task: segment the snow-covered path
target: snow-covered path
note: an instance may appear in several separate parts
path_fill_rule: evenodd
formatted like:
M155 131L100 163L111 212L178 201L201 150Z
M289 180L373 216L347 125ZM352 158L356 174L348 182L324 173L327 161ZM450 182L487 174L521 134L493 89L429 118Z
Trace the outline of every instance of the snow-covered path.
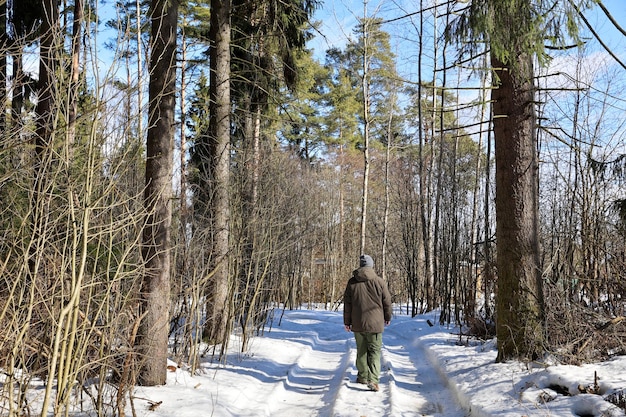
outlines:
M182 368L171 374L168 379L167 398L158 398L159 388L141 389L137 396L161 403L157 409L150 412L151 416L175 417L198 416L198 397L205 399L206 416L270 416L275 417L312 416L325 417L430 416L462 417L468 415L458 404L443 380L429 362L428 357L417 338L421 326L428 326L425 322L401 316L393 320L383 335L382 369L379 393L369 391L366 386L355 383L355 346L352 334L343 329L341 314L336 312L298 310L286 311L282 319L275 317L271 331L253 339L249 352L245 354L231 353L227 365L205 364L200 375L192 376ZM231 344L236 348L236 340Z
M382 365L380 392L376 393L370 392L365 386L353 383L356 376L355 357L355 346L351 339L345 344L350 357L344 373L343 383L332 406L332 413L319 415L338 417L365 416L438 416L461 417L467 415L456 402L442 379L428 361L422 347L416 339L416 327L420 323L394 320L384 333L381 365Z
M341 313L318 310L285 311L277 310L270 324L271 330L251 339L249 349L241 353L240 338L232 335L227 364L204 361L196 374L192 376L186 363L169 362L166 386L134 387L124 415L135 417L416 417L424 416L439 417L626 417L626 356L617 356L602 362L579 365L550 365L517 361L496 362L497 351L494 340L482 341L460 336L452 327L438 324L438 311L412 318L401 314L396 315L383 334L382 370L379 393L370 391L363 385L356 384L355 345L352 334L344 331ZM77 391L76 403L70 413L70 417L88 417L117 414L116 391L107 389L101 397L92 396L99 384ZM30 414L38 416L46 382L35 378L30 382L28 403ZM590 386L600 391L596 394L579 389Z
M383 334L381 390L373 393L355 382L355 345L352 334L343 329L341 312L304 310L284 311L276 310L268 332L252 339L246 353L240 353L239 338L233 335L227 364L203 363L200 373L191 376L184 363L168 374L167 385L160 387L136 387L126 415L136 417L406 417L434 416L441 417L581 417L625 417L626 413L616 405L606 402L603 395L626 392L626 357L617 357L604 362L579 366L563 365L537 367L521 362L496 363L495 340L483 342L454 335L454 329L436 324L431 328L426 321L438 322L437 312L413 318L400 314L396 315ZM599 380L602 395L580 394L579 384L586 386ZM88 411L73 415L77 417L89 417L97 415ZM570 392L565 395L554 390Z

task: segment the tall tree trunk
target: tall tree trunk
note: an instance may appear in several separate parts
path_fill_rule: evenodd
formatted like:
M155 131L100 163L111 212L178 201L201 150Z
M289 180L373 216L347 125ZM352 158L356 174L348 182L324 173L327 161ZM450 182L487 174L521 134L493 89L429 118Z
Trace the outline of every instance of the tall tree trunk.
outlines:
M478 215L478 193L479 184L481 159L480 154L483 148L483 143L486 142L485 163L484 173L485 177L484 192L484 217L483 222L484 238L482 246L483 250L482 276L482 280L484 299L484 312L486 320L490 320L492 316L491 295L492 269L491 261L490 228L490 176L491 130L483 126L490 126L486 123L490 114L488 100L488 72L485 71L481 79L481 94L480 127L478 148L478 152L476 160L476 178L474 196L474 206L472 224L473 242L477 242L479 226L475 217ZM487 55L484 53L483 66L487 68ZM479 275L477 272L477 286L476 290L479 291ZM472 256L475 256L476 251L472 251Z
M23 91L24 89L25 77L23 72L22 47L19 42L13 42L11 49L12 67L12 87L11 110L11 136L20 132L22 123L21 113L23 108L24 96Z
M81 45L83 14L83 0L75 0L73 28L71 49L71 65L70 82L68 94L68 118L67 141L67 151L72 152L76 131L76 121L78 109L78 105L77 101L80 71L79 64L80 51ZM68 161L72 160L71 155L67 155Z
M227 341L228 327L228 319L229 259L228 254L230 234L229 230L230 212L229 192L230 174L230 78L231 0L211 0L211 37L210 64L211 72L210 89L211 93L210 132L210 179L212 187L211 208L213 219L213 237L212 258L214 265L213 282L205 332L211 342L218 343ZM227 344L222 343L222 354Z
M142 115L144 87L143 78L143 54L144 52L142 46L142 23L141 0L136 0L136 6L135 4L137 32L136 34L137 52L137 111L138 115L137 120L137 137L141 140L143 137L143 120Z
M24 91L25 77L23 71L23 62L22 58L24 48L26 43L23 39L23 34L16 27L16 24L24 20L24 9L18 6L17 2L13 1L12 6L12 10L8 13L12 14L13 24L13 29L9 43L9 52L11 56L12 64L12 78L11 117L11 137L17 137L18 133L21 129L21 114L24 98Z
M181 68L180 83L180 100L179 108L181 121L179 129L180 141L179 157L180 169L180 180L179 184L180 200L180 228L181 238L186 247L187 237L186 229L187 221L187 165L186 118L186 96L187 80L186 76L187 64L187 39L185 31L186 19L183 19L181 30L181 55L180 64ZM186 263L185 256L182 262ZM185 266L182 270L186 270Z
M57 0L47 0L43 2L43 10L44 16L41 27L40 55L39 68L38 93L36 109L36 130L35 139L36 169L40 168L45 154L49 147L51 140L53 129L53 106L55 95L55 87L54 80L56 68L56 59L55 54L58 53L55 46L55 39L60 36L58 25L59 21L59 17L58 4ZM38 172L36 172L36 181L39 177Z
M48 206L42 202L49 185L46 179L46 174L50 161L52 137L55 121L53 109L56 94L54 78L57 65L57 60L55 55L59 52L56 46L56 39L60 37L58 4L57 0L45 0L43 4L43 18L41 28L39 75L37 94L35 133L34 188L32 206L32 214L34 231L35 235L41 232L40 222L45 218L44 208ZM32 276L38 272L33 269L35 253L31 253L30 262L30 269ZM30 252L38 250L33 245ZM37 241L37 235L32 241Z
M363 103L363 150L364 166L362 196L360 245L360 254L364 254L366 246L367 207L368 203L369 173L370 169L369 146L370 122L370 107L369 84L370 75L369 72L369 32L367 16L367 0L364 1L363 28L363 32L362 36L363 42L362 71L362 85Z
M141 319L138 337L140 367L138 382L145 386L161 385L165 383L168 348L169 322L171 223L172 211L171 207L173 151L176 82L176 49L178 6L178 0L153 0L150 11L151 21L151 45L149 93L149 117L146 154L146 187L144 193L144 204L148 217L144 227L142 253L145 269L140 296L141 300L140 309Z
M48 205L51 181L50 168L55 117L54 106L57 98L54 78L57 66L58 40L61 36L59 24L59 13L57 0L45 0L42 4L43 17L41 26L39 72L37 95L35 135L34 186L31 205L32 215L32 242L41 242L45 242L45 225L48 220ZM43 256L41 243L37 243L29 246L29 259L30 285L37 285L36 278L41 269L36 259ZM50 389L45 389L42 409L47 409L51 399ZM51 358L50 363L49 375L54 378L56 371L56 362ZM41 339L52 338L45 331ZM61 327L63 323L57 323L56 330ZM45 308L51 308L47 301ZM45 319L52 321L50 317Z
M423 269L423 280L422 284L424 296L426 300L426 309L432 309L436 306L434 299L431 249L430 203L430 173L432 173L432 167L426 167L425 162L426 155L424 151L425 144L430 138L424 136L427 129L427 125L423 128L418 129L418 167L419 189L419 197L418 201L421 230L421 247L422 251L419 256L415 261L420 263L420 273ZM420 17L418 47L418 70L422 72L422 62L424 37L423 33L424 23L424 14L420 12ZM424 92L424 88L422 83L418 83L417 90L417 94L419 102L418 107L418 120L428 119L428 115L425 114L422 97ZM424 9L423 0L420 0L420 10ZM414 305L412 313L416 313ZM428 160L432 162L432 156ZM430 149L434 149L431 144ZM432 136L430 140L432 145ZM436 54L436 47L434 51Z
M485 311L485 316L487 320L492 318L495 309L491 302L491 296L495 291L495 286L493 252L491 238L492 222L490 212L491 200L490 196L491 184L491 165L492 143L492 132L488 129L486 141L485 183L484 208L484 233L485 237L483 247L484 254L483 271L484 269L483 277L484 283L483 283L485 303L484 307Z
M6 136L6 111L5 106L7 102L7 62L8 46L7 23L7 5L5 1L0 4L0 134ZM2 143L4 138L0 137L0 143Z
M387 143L385 152L384 171L384 204L383 225L383 229L381 257L381 265L380 269L381 273L381 277L385 280L387 279L386 266L387 247L388 243L389 229L390 197L390 169L391 149L393 138L393 109L389 112L387 124ZM394 105L396 97L394 93L392 98Z
M496 171L496 227L498 280L496 329L498 344L498 362L514 358L535 358L543 352L544 317L538 234L538 166L534 102L534 93L532 56L527 53L517 53L514 65L506 65L492 53L491 60L496 76L495 83L497 87L492 92Z

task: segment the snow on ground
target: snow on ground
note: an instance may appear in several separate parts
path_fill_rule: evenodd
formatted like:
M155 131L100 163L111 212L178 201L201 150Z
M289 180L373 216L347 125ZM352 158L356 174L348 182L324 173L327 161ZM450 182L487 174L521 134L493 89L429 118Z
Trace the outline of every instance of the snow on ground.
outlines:
M174 372L168 372L167 386L135 389L134 409L138 417L258 416L285 417L316 416L320 417L435 416L455 417L590 416L625 416L624 411L604 400L601 395L579 394L578 384L586 386L594 384L594 372L598 375L600 393L604 395L626 387L626 357L602 363L577 367L568 366L531 367L518 362L495 364L496 351L493 342L480 343L459 339L454 328L427 325L427 320L437 324L438 318L433 314L413 318L397 314L384 332L380 392L369 391L366 386L355 383L355 346L352 334L343 330L341 312L302 309L289 311L276 310L270 331L253 339L247 353L237 353L239 339L233 336L232 349L226 364L204 363L199 373L193 377L182 365ZM160 403L154 410L149 410L149 402ZM563 395L563 390L568 390L571 395Z

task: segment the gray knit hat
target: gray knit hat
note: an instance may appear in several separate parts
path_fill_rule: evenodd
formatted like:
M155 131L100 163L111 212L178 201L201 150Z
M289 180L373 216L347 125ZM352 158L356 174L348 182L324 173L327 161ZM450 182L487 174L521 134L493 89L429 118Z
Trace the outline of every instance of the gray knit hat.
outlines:
M360 267L374 267L374 262L371 256L367 255L361 255L360 258Z

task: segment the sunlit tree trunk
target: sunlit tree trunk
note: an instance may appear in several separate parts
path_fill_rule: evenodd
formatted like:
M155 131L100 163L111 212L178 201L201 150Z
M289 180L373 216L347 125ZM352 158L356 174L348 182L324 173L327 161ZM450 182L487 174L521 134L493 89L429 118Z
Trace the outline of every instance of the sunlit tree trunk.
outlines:
M498 362L514 358L535 358L541 354L544 328L543 317L543 297L539 251L538 220L538 165L535 123L533 68L531 54L519 53L514 60L514 67L506 65L492 53L491 60L496 78L492 93L496 172L496 223L498 286L497 301L497 320L496 327L498 346Z
M187 133L187 116L186 112L187 102L187 97L186 92L188 79L186 74L188 66L188 49L187 36L185 30L187 23L187 18L182 19L180 39L181 44L180 51L180 91L179 108L181 121L179 127L180 144L179 151L180 177L179 185L180 189L180 228L181 238L186 246L187 238L188 207L187 194L187 183L188 179L187 162L187 141L186 137Z
M20 131L22 123L22 119L21 115L24 99L23 91L25 79L23 71L22 48L18 43L14 43L11 48L12 70L12 77L13 82L11 104L11 129L12 133L16 133Z
M393 131L392 127L393 115L393 111L390 111L388 116L387 133L387 142L385 154L384 171L384 205L383 226L381 266L380 265L381 277L386 280L386 264L387 250L389 231L390 194L390 190L389 186L390 180L390 169L391 149L393 138ZM395 94L393 97L393 101L395 101Z
M141 141L143 138L143 122L142 113L144 94L144 89L143 76L144 72L143 63L143 55L144 51L142 45L142 38L143 32L142 27L142 23L141 0L136 0L135 6L137 31L136 35L137 51L137 107L138 111L137 124L137 136Z
M229 196L230 170L230 77L231 1L211 0L211 36L210 65L211 69L210 88L211 93L210 130L210 177L212 192L210 204L213 230L212 261L215 269L213 275L205 329L205 334L211 343L222 343L222 351L226 346L226 339L228 332L228 313L229 263L230 207Z
M432 161L433 158L426 159L425 146L428 136L427 128L418 128L418 165L419 187L419 213L421 228L421 248L423 249L416 261L423 265L423 276L422 285L425 299L427 306L419 307L430 309L434 308L434 300L433 291L431 253L430 249L431 245L430 222L430 189L428 173L433 171L426 166L426 160ZM418 44L418 65L419 71L422 71L422 62L424 37L423 33L424 25L424 14L420 12L420 20ZM423 105L422 96L424 88L421 82L417 85L418 98L419 102L418 107L418 119L420 122L428 119ZM420 0L420 8L423 9L423 0ZM415 305L413 312L415 314Z
M369 32L367 16L367 1L364 1L364 6L362 42L363 51L362 62L362 76L361 83L363 98L362 96L363 116L363 154L364 164L363 177L361 217L360 253L364 255L366 248L367 207L368 201L369 175L370 169L369 145L370 123L370 117L369 66L370 59L369 52Z
M13 0L10 13L12 18L12 31L8 31L11 35L9 42L9 52L12 62L12 80L11 85L12 89L11 110L11 130L12 136L19 134L22 126L22 112L24 101L24 93L26 86L27 78L23 70L23 54L26 43L27 32L35 19L40 19L41 16L29 16L27 10L32 4L26 2L22 3Z
M49 221L48 215L50 203L52 145L55 128L55 101L57 97L55 78L55 72L57 68L59 48L58 42L60 38L58 0L47 0L42 3L43 17L41 26L39 72L37 95L35 135L34 185L31 205L32 215L32 230L33 242L38 242L29 247L29 259L30 285L37 285L37 276L42 272L37 258L42 257L43 243L46 238L46 225ZM50 361L49 374L56 377L57 358L54 354ZM50 390L46 389L43 400L43 409L47 409L52 397ZM46 340L52 339L52 335L44 334L41 339ZM45 308L54 309L47 301ZM59 329L63 323L57 323L57 327L52 327ZM49 284L42 280L45 286Z
M55 120L53 111L56 92L55 87L55 71L57 67L57 60L55 55L59 52L56 45L56 41L60 35L59 30L59 13L57 0L48 0L43 2L44 19L42 19L40 48L39 75L37 94L36 116L34 144L35 151L34 172L34 185L32 203L33 232L35 236L41 232L42 228L40 223L45 219L45 209L47 205L44 201L49 184L46 179L50 161L52 137L54 132ZM35 253L31 253L30 261L31 265L30 270L33 277L38 272L33 269ZM32 252L37 250L34 246Z
M76 128L76 121L78 109L78 104L77 100L79 85L79 78L80 74L79 61L81 45L83 16L83 0L75 0L74 9L74 16L71 49L71 64L70 81L68 95L68 113L67 148L68 152L72 152L73 145L75 140ZM71 160L71 155L68 155L68 160Z
M44 17L41 27L40 57L39 66L38 95L37 100L36 111L37 119L36 124L35 147L37 169L42 169L44 154L48 151L54 129L53 109L55 94L55 71L57 67L56 51L56 38L60 36L58 29L59 19L58 4L57 0L47 0L43 2L43 8ZM39 177L39 172L36 172L36 181Z
M0 135L6 135L6 113L5 106L7 102L7 62L8 47L7 24L7 5L5 1L0 4Z
M480 128L478 146L479 154L476 160L476 178L474 196L474 207L472 219L472 230L473 236L472 241L478 245L478 235L479 225L477 221L479 200L478 196L479 180L481 173L481 160L480 153L484 147L482 143L486 143L486 157L484 171L485 178L484 189L484 222L483 220L484 237L482 245L483 251L482 274L476 274L477 278L476 282L477 286L476 291L480 291L479 286L482 284L484 299L484 315L487 320L491 319L493 311L491 303L491 282L493 282L492 275L490 233L490 178L490 166L491 136L488 121L490 113L490 104L488 104L488 91L486 87L488 80L488 72L485 70L481 78L481 93ZM487 67L487 54L483 60L483 66ZM482 283L478 282L478 277L482 277ZM476 252L472 250L472 255L474 258Z
M149 117L146 153L146 187L144 193L144 206L148 216L143 232L142 254L145 268L140 297L140 326L138 336L138 344L140 367L138 383L148 386L165 384L168 349L169 321L171 225L172 209L171 205L172 187L173 143L175 129L176 55L178 0L153 0L150 11L151 21L151 46L149 96Z

